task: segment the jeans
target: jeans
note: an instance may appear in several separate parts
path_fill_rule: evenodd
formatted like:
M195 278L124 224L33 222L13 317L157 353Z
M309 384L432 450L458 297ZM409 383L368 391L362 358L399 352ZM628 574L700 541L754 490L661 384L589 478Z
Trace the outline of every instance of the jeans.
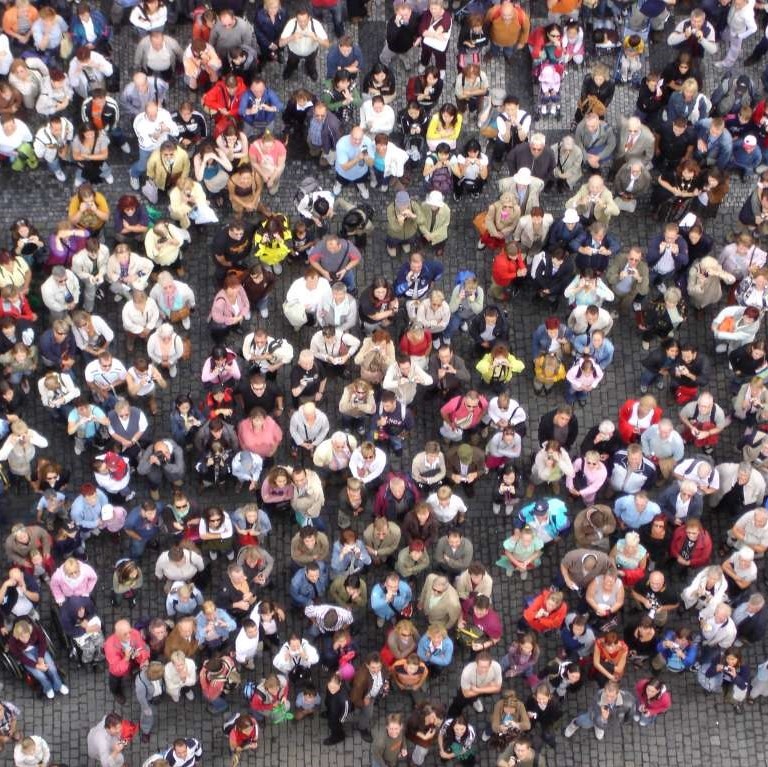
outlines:
M503 54L506 59L509 61L517 49L516 46L500 46L492 42L491 43L490 48L490 52L493 56L497 56Z
M643 386L648 387L654 383L658 380L660 376L655 372L647 369L643 369L641 373L640 380L640 385Z
M222 713L228 710L229 706L225 698L221 697L216 698L216 699L208 701L208 706L211 711L215 713Z
M567 404L572 404L577 401L580 402L586 402L589 395L589 392L575 390L569 383L565 393L565 400Z
M469 322L457 313L452 313L447 326L442 332L442 337L445 342L449 341L461 326L462 322Z
M100 167L100 172L102 179L112 174L111 168L107 162L103 162ZM82 184L84 180L83 178L82 169L78 167L75 173L75 185L78 186ZM146 162L145 167L146 169Z
M337 0L336 6L328 7L312 7L312 16L319 21L323 22L326 12L331 16L334 28L334 33L337 38L344 34L344 24L343 13L344 9L341 0Z
M63 683L59 675L58 670L52 657L49 652L46 652L43 658L48 667L47 672L36 668L25 667L25 669L40 685L45 695L52 690L55 692L59 691Z
M148 160L153 151L139 148L139 155L137 160L130 168L129 173L132 178L140 178L146 171Z

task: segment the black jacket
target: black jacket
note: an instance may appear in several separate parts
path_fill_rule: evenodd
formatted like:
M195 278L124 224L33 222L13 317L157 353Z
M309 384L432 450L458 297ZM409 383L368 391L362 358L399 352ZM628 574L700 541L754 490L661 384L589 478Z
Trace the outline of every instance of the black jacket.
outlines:
M492 306L498 310L498 318L494 329L493 336L494 341L507 341L509 334L509 324L505 312L497 306L491 304L486 306L486 310ZM474 342L479 345L482 343L481 334L485 328L485 310L473 318L468 329Z
M554 426L554 417L557 410L552 410L542 416L539 423L538 432L538 437L540 445L554 438L555 427ZM561 446L569 450L576 440L578 433L578 420L575 414L573 414L568 425L568 434L565 442Z

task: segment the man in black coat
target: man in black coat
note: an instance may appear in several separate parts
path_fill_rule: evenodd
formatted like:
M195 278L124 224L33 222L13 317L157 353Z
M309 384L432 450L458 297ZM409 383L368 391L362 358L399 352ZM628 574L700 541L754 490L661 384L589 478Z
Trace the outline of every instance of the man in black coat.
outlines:
M542 447L548 440L557 440L562 447L569 451L575 442L578 434L578 421L571 407L567 405L563 405L543 415L539 423L538 432L539 443Z

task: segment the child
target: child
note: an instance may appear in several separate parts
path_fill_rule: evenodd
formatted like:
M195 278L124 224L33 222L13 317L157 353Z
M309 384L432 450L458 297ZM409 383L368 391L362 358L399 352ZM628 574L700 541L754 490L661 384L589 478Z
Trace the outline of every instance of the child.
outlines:
M549 113L559 119L561 113L560 98L560 89L562 81L562 65L554 63L546 60L540 67L538 76L539 90L539 116Z
M472 64L480 65L482 53L489 41L484 29L484 17L480 14L470 14L463 19L459 33L457 63L457 70L462 71L467 65Z
M518 479L514 466L508 463L498 473L494 487L492 505L493 513L497 515L504 509L505 516L511 516L520 500Z
M282 262L292 251L292 234L286 217L280 213L267 217L257 229L254 235L255 257L259 259L263 266L277 275L281 274L283 269Z
M645 49L645 44L642 38L636 34L624 36L622 46L622 50L619 62L619 69L616 77L616 81L622 83L631 82L633 87L639 87L640 83L643 63L642 59Z
M293 231L293 237L291 241L291 250L289 255L292 260L296 260L306 264L308 260L308 253L316 243L316 239L310 237L309 229L306 222L300 220L294 224Z
M517 571L520 575L521 580L528 580L528 571L541 564L540 554L545 544L532 528L525 527L517 534L511 536L503 543L504 555L495 563L507 572L510 577Z
M295 702L294 719L298 721L311 716L318 710L321 702L320 697L316 688L311 684L305 686L297 695Z
M576 21L569 21L565 27L565 37L563 47L563 54L562 59L563 63L572 62L578 66L582 64L584 60L585 47L584 40L584 31L580 24Z
M17 343L5 354L0 355L0 362L4 367L4 372L11 384L20 386L24 394L28 394L30 390L29 376L35 372L38 366L38 353L36 345L28 346L22 343Z

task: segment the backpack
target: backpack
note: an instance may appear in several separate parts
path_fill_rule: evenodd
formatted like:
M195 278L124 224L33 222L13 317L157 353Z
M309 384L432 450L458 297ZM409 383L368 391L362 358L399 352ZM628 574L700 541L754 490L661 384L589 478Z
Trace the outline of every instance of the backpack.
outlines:
M434 191L438 191L442 193L444 197L448 197L453 191L453 175L449 167L441 167L435 169L427 182L429 190ZM437 155L429 155L433 162L437 161Z
M322 186L316 177L312 176L306 176L300 181L294 196L294 204L297 209L304 197L320 191L322 190Z
M723 77L711 96L712 108L710 112L714 115L724 116L731 113L738 113L743 105L754 106L755 100L755 85L749 76L743 74L736 77L729 75Z
M223 733L228 736L233 729L237 720L241 715L238 711L229 718L223 723L222 728Z

